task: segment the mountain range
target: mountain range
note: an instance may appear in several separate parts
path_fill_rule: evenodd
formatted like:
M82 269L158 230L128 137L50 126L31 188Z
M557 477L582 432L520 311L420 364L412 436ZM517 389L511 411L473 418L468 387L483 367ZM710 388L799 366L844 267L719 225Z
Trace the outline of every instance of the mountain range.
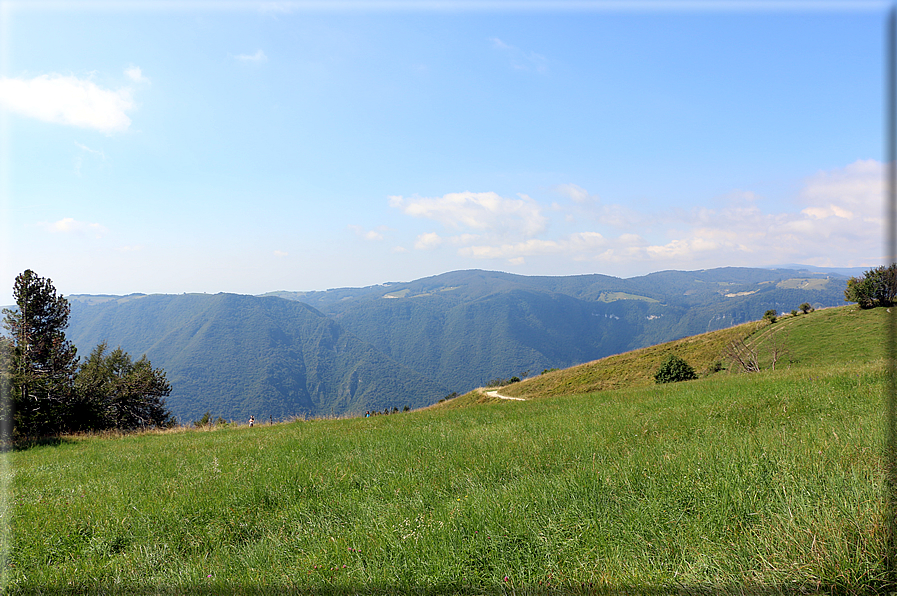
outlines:
M524 276L480 270L457 271L413 281L307 292L279 291L257 296L229 294L135 295L68 295L72 308L68 336L84 355L102 340L137 357L146 354L155 367L163 368L173 389L167 404L182 423L199 418L207 411L227 419L357 415L371 410L426 406L453 392L462 393L497 379L537 374L549 368L564 368L626 351L759 319L766 311L789 312L806 301L816 308L843 305L846 275L802 269L719 268L701 271L666 271L627 279L601 275L557 276Z

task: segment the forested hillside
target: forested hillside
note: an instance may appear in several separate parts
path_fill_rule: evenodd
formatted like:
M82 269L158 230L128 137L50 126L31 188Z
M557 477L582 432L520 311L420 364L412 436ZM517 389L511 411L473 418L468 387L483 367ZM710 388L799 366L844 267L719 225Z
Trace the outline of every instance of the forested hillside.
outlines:
M72 298L72 324L68 335L76 346L89 346L104 340L133 354L147 354L153 363L165 369L173 390L167 404L182 422L198 419L206 410L225 418L283 418L291 416L325 416L404 406L417 407L431 403L447 393L448 389L399 364L345 330L339 324L306 305L273 298L220 294L216 295L169 295L135 296L97 301Z
M531 277L484 271L458 271L410 282L312 292L276 292L260 297L230 295L72 296L72 320L69 336L82 351L102 341L138 356L144 353L167 372L173 388L169 404L182 421L210 412L228 418L359 413L369 410L430 404L451 392L464 392L498 378L536 374L547 368L564 368L614 354L762 318L765 311L790 312L806 301L817 308L844 304L845 277L805 271L726 268L693 272L667 271L626 280L602 275Z

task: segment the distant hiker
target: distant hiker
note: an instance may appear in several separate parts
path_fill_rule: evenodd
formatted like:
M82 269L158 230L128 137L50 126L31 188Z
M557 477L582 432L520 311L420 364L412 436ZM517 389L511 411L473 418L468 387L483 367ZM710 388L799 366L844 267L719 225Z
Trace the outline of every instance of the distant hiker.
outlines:
M251 415L249 421L249 426L252 427L254 426L254 421L255 423L254 416Z
M370 411L366 411L365 418L369 418L370 416Z

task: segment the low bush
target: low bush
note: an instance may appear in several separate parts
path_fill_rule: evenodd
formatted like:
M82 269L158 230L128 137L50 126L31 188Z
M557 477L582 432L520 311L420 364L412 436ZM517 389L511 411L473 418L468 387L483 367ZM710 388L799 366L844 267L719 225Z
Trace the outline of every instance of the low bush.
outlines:
M666 383L683 381L697 379L697 375L693 367L680 357L671 354L661 365L654 376L656 383Z

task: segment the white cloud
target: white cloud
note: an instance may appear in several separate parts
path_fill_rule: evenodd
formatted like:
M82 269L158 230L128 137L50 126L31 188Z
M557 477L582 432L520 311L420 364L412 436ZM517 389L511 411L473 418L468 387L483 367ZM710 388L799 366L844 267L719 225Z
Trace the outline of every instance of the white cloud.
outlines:
M802 203L808 205L802 212L813 219L822 220L833 218L852 220L856 219L883 225L884 205L884 164L872 159L857 161L845 167L829 171L821 171L807 180L800 197Z
M289 253L284 251L276 250L274 252L273 250L273 255L279 258L286 257Z
M513 69L524 71L534 71L543 74L547 73L549 61L546 57L531 51L528 52L508 44L497 38L490 38L494 48L503 53L507 56Z
M500 236L521 234L527 237L536 235L544 231L548 223L548 218L542 215L540 205L526 195L518 195L519 199L509 199L492 192L479 193L462 192L447 194L441 197L404 199L400 196L389 196L390 205L414 217L430 219L440 222L449 229L462 230L466 228L494 233Z
M240 54L235 56L235 60L236 59L241 62L258 63L262 63L267 61L267 57L263 51L260 49L253 54Z
M421 250L427 250L435 248L439 246L443 243L443 239L439 235L434 232L419 235L415 243L415 248Z
M530 239L523 242L494 245L475 245L462 248L458 253L476 258L506 259L510 261L520 257L548 255L567 255L572 256L597 250L607 246L607 240L598 232L582 232L569 235L560 239L553 240Z
M151 80L142 74L141 68L136 66L131 65L124 71L125 75L133 81L137 83L148 84Z
M127 130L131 122L126 113L136 108L129 89L110 90L101 88L91 81L79 79L75 77L53 74L40 76L30 79L0 78L0 106L10 111L43 121L93 129L108 133Z
M51 233L73 234L84 235L90 234L98 239L108 231L105 227L97 223L88 223L75 220L74 218L68 217L52 223L42 222L38 224L46 230Z

